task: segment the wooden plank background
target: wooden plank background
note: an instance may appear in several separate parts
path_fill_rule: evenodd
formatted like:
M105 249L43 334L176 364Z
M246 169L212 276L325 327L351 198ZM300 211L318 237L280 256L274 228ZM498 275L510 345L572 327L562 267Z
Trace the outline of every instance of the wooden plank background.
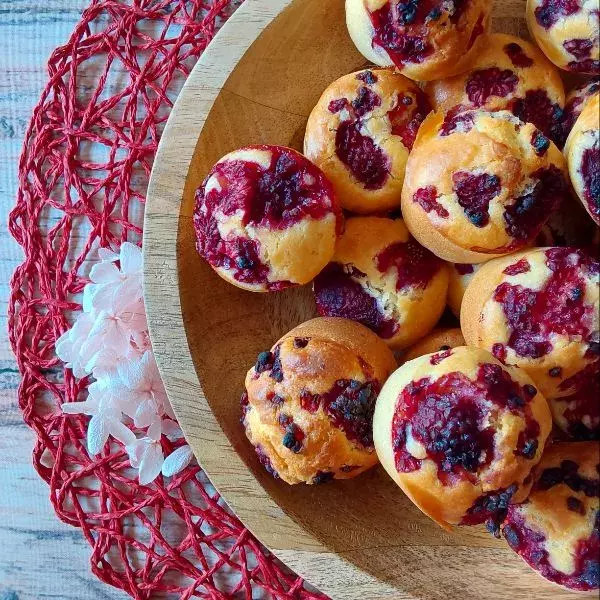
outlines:
M0 600L123 600L127 595L101 583L90 573L88 565L89 549L79 530L57 521L48 498L48 486L35 474L30 458L34 436L23 422L17 406L16 393L19 377L7 338L6 320L9 278L14 268L21 260L21 252L6 230L7 215L13 204L17 186L17 163L25 130L32 110L46 81L46 60L55 47L66 42L88 0L0 0L0 224L0 367Z

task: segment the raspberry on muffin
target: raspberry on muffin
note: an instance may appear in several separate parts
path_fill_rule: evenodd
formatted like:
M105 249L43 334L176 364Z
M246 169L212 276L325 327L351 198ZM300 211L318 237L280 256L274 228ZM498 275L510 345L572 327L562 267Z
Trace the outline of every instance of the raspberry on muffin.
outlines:
M600 263L582 250L571 248L540 248L492 261L481 268L467 288L461 311L461 326L467 343L490 351L504 363L517 366L526 371L549 402L557 425L573 437L587 439L600 437L600 381L600 315Z
M346 0L346 19L350 36L358 49L369 61L384 67L395 66L403 75L416 80L430 80L457 73L467 68L476 50L476 41L488 30L492 3L485 0L471 0L467 2L460 0Z
M597 0L528 0L526 14L529 30L537 43L549 59L560 68L572 72L588 74L600 74L600 11Z
M559 443L549 447L534 472L532 492L524 503L510 506L502 532L507 543L527 564L548 580L573 591L598 593L600 586L600 480L600 455L597 443Z
M568 138L565 148L565 152L572 184L580 200L595 223L600 226L600 94L596 94L587 101Z
M410 231L419 242L441 258L450 262L478 264L525 247L532 243L552 213L558 208L568 192L565 160L558 148L532 124L522 122L507 111L491 113L481 110L471 110L466 112L431 113L423 123L408 161L402 196L402 214Z
M259 461L271 475L290 484L304 483L315 484L337 479L353 478L376 464L378 460L373 446L372 421L376 398L383 384L396 365L392 352L376 335L360 324L342 319L318 318L300 325L281 338L270 351L262 352L246 378L246 391L242 397L242 420L248 439L255 448Z
M483 37L474 62L468 72L429 83L426 90L436 110L446 111L479 108L490 111L508 110L522 121L532 123L547 137L558 143L560 139L565 94L563 84L555 68L534 45L517 37L500 33L493 33ZM542 137L537 141L541 145L545 144Z
M565 107L561 121L561 125L560 146L563 147L572 129L584 108L589 98L600 93L600 78L595 78L590 81L586 81L570 91L566 98Z
M332 183L343 208L363 214L388 210L399 207L406 162L421 123L431 110L426 96L415 84L393 70L363 70L344 76L327 88L309 117L304 144L306 156L322 169Z
M217 162L197 191L194 218L198 252L223 279L241 288L256 292L270 292L310 282L331 259L337 237L342 227L342 214L331 184L321 170L296 151L283 147L262 145L239 149L227 155Z
M333 260L314 280L314 290L317 307L320 315L341 317L356 320L374 331L393 349L405 348L424 336L435 326L445 307L448 284L448 268L441 260L417 243L410 235L401 219L394 220L380 217L355 217L347 220L345 232L338 242Z
M495 534L511 501L522 501L528 493L527 478L540 459L551 428L551 417L547 403L524 371L504 366L486 351L465 346L420 357L404 364L386 382L377 401L374 419L374 440L379 459L390 476L422 511L443 527L449 529L451 525L472 525L486 523Z
M406 363L427 354L438 353L441 357L444 352L448 352L457 347L465 345L465 341L460 328L449 328L445 329L436 329L412 346L403 358Z

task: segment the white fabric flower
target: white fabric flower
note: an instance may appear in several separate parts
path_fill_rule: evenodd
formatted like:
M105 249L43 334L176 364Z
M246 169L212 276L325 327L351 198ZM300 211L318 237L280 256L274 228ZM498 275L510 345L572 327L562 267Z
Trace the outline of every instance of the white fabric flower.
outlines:
M142 288L142 253L138 246L125 241L118 254L107 248L98 250L99 262L91 268L90 279L83 292L83 310L72 327L56 341L56 352L77 379L90 375L96 380L88 386L88 397L85 401L62 404L65 414L85 414L91 416L87 432L87 445L91 456L101 452L111 436L125 446L132 467L139 470L139 482L144 485L151 483L162 471L164 476L172 476L184 469L194 457L188 445L180 447L165 459L161 443L162 434L175 441L183 436L168 399L150 345Z

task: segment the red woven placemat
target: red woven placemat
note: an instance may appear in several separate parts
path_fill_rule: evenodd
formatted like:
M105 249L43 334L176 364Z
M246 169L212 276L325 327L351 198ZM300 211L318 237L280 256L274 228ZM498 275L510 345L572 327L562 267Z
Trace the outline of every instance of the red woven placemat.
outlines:
M227 509L196 465L167 481L160 477L151 485L140 486L122 447L112 442L100 455L90 458L84 443L88 417L63 415L59 405L85 397L88 380L76 380L55 356L54 343L68 327L98 246L118 247L125 240L141 243L144 195L158 139L173 102L187 74L216 31L242 0L108 0L91 2L67 44L55 50L48 63L49 81L34 112L19 165L20 190L9 220L10 231L24 251L25 259L12 276L9 310L9 336L23 377L18 396L24 419L37 435L32 462L43 479L49 483L51 500L59 519L81 528L91 547L90 566L97 577L139 599L155 597L192 598L324 598L305 589L302 581L274 559ZM178 445L163 438L165 454Z

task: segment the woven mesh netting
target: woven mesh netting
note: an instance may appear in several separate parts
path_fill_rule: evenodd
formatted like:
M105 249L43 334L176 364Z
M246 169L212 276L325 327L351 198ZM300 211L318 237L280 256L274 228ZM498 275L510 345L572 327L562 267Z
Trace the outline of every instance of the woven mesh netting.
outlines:
M258 543L220 499L198 466L191 466L169 481L160 477L151 485L141 486L122 446L115 442L107 445L101 455L90 457L85 446L87 416L62 415L59 404L84 399L89 380L76 380L55 356L55 341L70 325L98 247L118 248L124 240L141 243L145 191L160 134L172 105L190 69L222 23L232 14L242 0L105 0L90 3L67 44L57 49L48 60L49 81L32 116L19 166L20 190L8 223L11 233L24 250L25 258L13 275L9 313L11 342L23 376L18 397L25 421L36 432L33 465L50 487L51 500L59 519L81 528L91 547L90 566L97 577L137 598L324 598L308 589ZM171 442L163 437L165 455L184 442Z

